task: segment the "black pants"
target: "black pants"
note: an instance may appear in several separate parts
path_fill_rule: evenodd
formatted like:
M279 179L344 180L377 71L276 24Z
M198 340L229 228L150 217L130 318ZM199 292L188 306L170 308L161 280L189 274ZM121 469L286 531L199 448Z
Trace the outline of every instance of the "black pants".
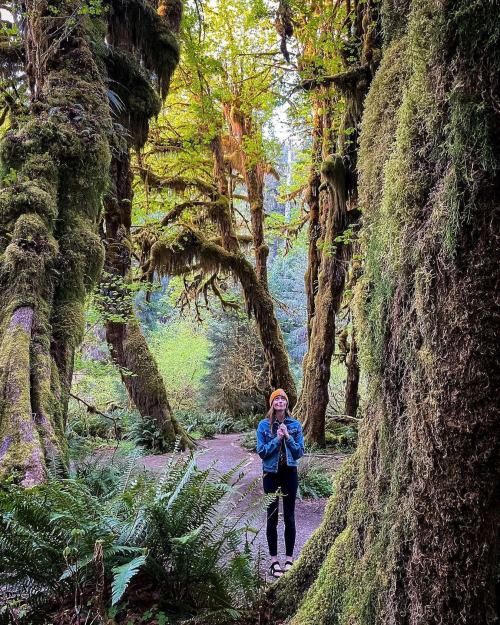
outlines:
M295 506L298 484L298 479L297 468L285 466L279 469L278 473L264 473L263 480L264 493L275 493L280 486L283 494L283 511L285 530L284 534L285 540L286 556L292 557L294 548L296 534L295 523ZM276 497L274 501L267 507L267 522L266 533L269 549L270 556L277 556L277 535L278 515L279 497Z

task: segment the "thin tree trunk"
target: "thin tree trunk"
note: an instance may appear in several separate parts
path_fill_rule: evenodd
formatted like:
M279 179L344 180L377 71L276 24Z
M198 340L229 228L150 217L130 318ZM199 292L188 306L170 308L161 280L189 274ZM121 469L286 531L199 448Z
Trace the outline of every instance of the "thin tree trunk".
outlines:
M329 398L328 391L331 361L335 345L335 317L340 305L345 277L345 266L350 256L350 245L335 245L335 240L339 233L344 232L350 220L346 210L346 191L345 168L341 157L337 155L328 161L322 171L328 170L328 188L329 196L326 223L323 242L324 250L322 254L319 275L318 291L315 302L315 312L312 322L311 335L308 352L304 360L303 368L304 372L302 392L295 412L302 418L305 438L321 446L325 445L325 416Z
M114 184L113 192L108 194L105 201L106 248L105 273L101 282L101 289L104 293L112 291L120 295L107 296L107 310L109 319L105 322L106 337L113 359L119 367L122 379L132 402L145 420L152 420L163 438L162 447L168 448L179 438L183 446L192 446L192 442L179 425L174 416L170 407L164 382L142 332L134 311L130 296L123 281L127 282L131 266L130 240L131 210L133 195L130 165L130 156L128 149L112 159L110 176Z
M267 260L269 253L269 248L265 240L264 233L264 203L263 176L259 169L258 165L253 165L245 169L245 178L250 205L251 224L253 241L256 271L258 279L264 288L268 290Z
M357 346L354 334L352 332L349 352L346 359L347 371L347 376L345 390L345 401L344 414L354 417L356 417L359 403L359 382L360 374L357 350Z
M319 110L319 101L313 100L312 161L313 163L309 177L307 195L307 203L309 207L308 236L308 262L305 277L305 286L307 302L307 325L308 341L310 340L315 309L315 300L318 289L318 279L320 263L320 252L317 245L321 236L320 213L320 194L321 178L320 171L322 155L323 131L323 116Z
M253 313L265 356L269 369L269 379L270 385L273 389L280 388L286 389L291 407L295 406L297 399L296 386L290 370L288 355L280 327L275 315L274 305L268 289L264 287L247 260L247 266L243 265L239 270L239 277L247 306Z
M241 283L247 307L248 313L254 315L258 332L269 369L269 383L272 388L285 388L289 397L290 405L294 406L297 400L296 386L291 372L286 348L280 326L276 317L273 301L268 289L266 264L268 252L263 236L263 206L257 207L252 217L255 221L255 229L252 234L255 250L260 249L259 255L256 253L256 269L246 260L240 248L229 209L229 202L224 202L227 185L225 174L223 155L220 137L216 137L212 142L212 152L214 156L214 174L221 197L217 199L223 202L218 214L213 216L219 228L224 249L230 253L226 258L227 265ZM258 195L252 184L252 192L258 204ZM256 270L258 265L261 273Z
M109 161L108 136L111 124L104 84L94 59L81 21L73 19L78 7L54 1L49 5L37 2L27 2L25 37L27 68L32 98L30 117L12 118L11 129L5 134L2 144L2 171L15 171L15 183L2 189L0 222L0 477L12 473L27 487L39 483L45 478L47 463L53 461L64 466L66 460L64 430L75 350L81 341L84 325L84 298L93 287L102 265L103 249L96 231ZM64 45L55 44L54 38L64 34Z
M320 238L315 240L315 233L310 234L309 264L305 279L311 283L310 290L314 289L314 279L318 260L316 250L320 242L318 286L313 303L309 302L310 320L308 351L303 362L303 384L295 414L303 420L304 434L308 441L323 447L325 443L325 420L329 397L328 389L331 361L335 345L335 318L341 306L348 266L352 255L352 241L344 238L348 229L353 227L360 215L357 206L357 138L363 107L363 102L369 86L368 73L359 67L346 80L343 76L337 87L344 93L345 109L338 135L338 155L328 156L332 141L329 130L332 125L331 112L325 112L322 150L323 164L321 170L323 182L320 189L327 189L329 193L320 198ZM349 128L349 142L345 139Z

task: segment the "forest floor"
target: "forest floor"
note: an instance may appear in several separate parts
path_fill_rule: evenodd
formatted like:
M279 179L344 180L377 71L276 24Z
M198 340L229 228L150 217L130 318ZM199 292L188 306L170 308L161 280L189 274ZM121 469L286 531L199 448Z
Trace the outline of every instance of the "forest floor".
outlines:
M205 439L198 441L201 453L198 458L198 466L203 469L215 464L215 468L221 472L226 472L240 463L245 463L239 471L245 474L239 483L241 492L252 485L253 480L257 480L257 486L254 490L252 497L255 503L262 495L260 480L262 475L261 460L258 455L247 450L239 445L240 434L217 435L214 439ZM312 533L321 523L327 499L305 500L297 499L296 508L296 524L297 530L295 556L297 557L305 543ZM256 553L267 554L267 549L265 531L265 510L259 514L257 522L251 524L260 530L252 545ZM142 458L145 467L149 470L160 472L169 458L169 454L163 455L149 455ZM326 470L334 472L338 469L348 455L339 453L328 456ZM242 501L238 501L234 510L231 511L233 515L244 515L250 505L247 497ZM284 554L282 515L280 511L279 548Z

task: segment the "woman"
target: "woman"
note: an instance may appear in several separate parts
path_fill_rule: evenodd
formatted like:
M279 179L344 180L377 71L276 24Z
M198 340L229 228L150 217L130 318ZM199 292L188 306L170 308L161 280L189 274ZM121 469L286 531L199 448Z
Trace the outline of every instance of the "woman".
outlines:
M295 537L295 504L298 485L297 466L299 458L304 455L304 443L301 425L297 420L292 418L288 408L288 398L284 390L278 388L270 396L270 409L266 418L260 421L257 430L257 451L263 462L263 485L265 494L276 493L279 487L283 496L283 511L285 530L285 542L286 558L284 570L280 566L277 554L277 532L279 499L277 496L267 508L267 524L266 533L271 559L270 573L274 577L278 578L292 566Z

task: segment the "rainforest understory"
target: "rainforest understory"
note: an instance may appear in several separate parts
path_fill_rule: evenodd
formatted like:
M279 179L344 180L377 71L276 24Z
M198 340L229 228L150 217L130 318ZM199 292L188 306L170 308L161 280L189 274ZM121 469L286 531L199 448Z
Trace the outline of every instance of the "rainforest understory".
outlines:
M473 0L25 0L0 4L0 623L23 625L165 625L494 625L499 622L498 519L499 472L500 84L500 3ZM292 415L302 423L306 452L299 465L296 562L278 581L269 578L264 514L273 496L264 496L254 430L269 411L269 394L284 388Z

